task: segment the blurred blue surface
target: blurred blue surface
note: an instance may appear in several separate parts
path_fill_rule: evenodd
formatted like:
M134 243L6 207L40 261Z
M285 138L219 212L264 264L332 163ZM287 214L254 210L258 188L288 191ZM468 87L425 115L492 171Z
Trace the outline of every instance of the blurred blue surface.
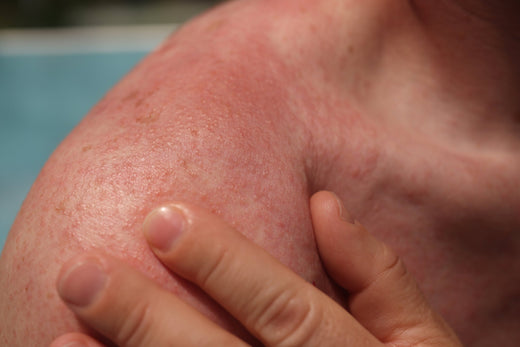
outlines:
M38 55L20 54L0 54L0 250L2 249L9 230L24 198L48 157L56 147L97 101L127 72L147 53L143 51L127 52L64 54L42 54Z

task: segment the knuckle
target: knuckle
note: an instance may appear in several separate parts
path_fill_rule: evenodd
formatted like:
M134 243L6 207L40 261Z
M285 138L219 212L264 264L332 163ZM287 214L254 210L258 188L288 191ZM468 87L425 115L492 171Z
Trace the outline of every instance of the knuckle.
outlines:
M152 325L153 311L150 302L146 301L141 302L138 302L130 308L128 314L122 318L117 324L115 337L118 344L124 346L144 346Z
M215 254L211 257L208 257L206 262L202 263L201 266L196 269L196 276L195 276L197 284L203 288L208 288L212 286L218 278L221 278L224 272L229 270L233 264L232 258L232 254L228 250L221 248L214 250Z
M304 345L318 329L322 320L323 314L319 305L315 305L311 296L300 290L286 290L274 296L251 318L254 321L249 324L261 338L266 345L273 346L297 346Z
M391 279L393 283L400 283L408 277L409 275L407 268L401 258L392 250L388 246L384 245L379 254L377 254L376 259L373 263L373 267L371 275L367 276L356 292L360 292L365 291L381 282L385 282Z
M382 257L382 266L380 270L376 276L374 282L381 278L389 276L398 281L408 276L408 271L404 263L400 257L393 251L389 247L385 246Z

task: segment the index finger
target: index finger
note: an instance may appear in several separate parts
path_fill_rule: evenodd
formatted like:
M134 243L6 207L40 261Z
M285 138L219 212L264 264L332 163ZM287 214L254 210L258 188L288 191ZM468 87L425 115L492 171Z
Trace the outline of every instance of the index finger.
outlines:
M244 325L248 330L266 345L273 346L295 345L304 346L335 345L380 346L380 342L374 337L338 304L283 265L261 248L248 240L244 236L212 214L202 209L185 204L174 203L153 211L147 218L144 225L145 234L157 255L165 265L178 274L198 285Z

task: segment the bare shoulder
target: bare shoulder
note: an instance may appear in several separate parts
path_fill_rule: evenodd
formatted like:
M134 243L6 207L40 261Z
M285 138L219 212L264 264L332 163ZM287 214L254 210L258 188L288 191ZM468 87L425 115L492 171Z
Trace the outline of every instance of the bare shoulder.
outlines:
M76 253L90 249L102 249L129 262L215 318L219 309L196 296L185 283L180 283L167 273L148 250L141 235L140 227L145 214L157 204L177 200L188 201L210 209L226 218L250 237L308 279L328 286L315 252L307 206L308 191L303 157L306 134L294 116L285 84L287 73L282 64L265 58L272 54L269 45L261 35L240 31L226 17L229 10L223 9L199 19L185 27L139 65L100 102L58 148L45 166L30 192L13 226L0 261L0 343L7 345L32 345L49 343L58 333L78 328L78 323L60 302L55 293L55 279L61 265Z

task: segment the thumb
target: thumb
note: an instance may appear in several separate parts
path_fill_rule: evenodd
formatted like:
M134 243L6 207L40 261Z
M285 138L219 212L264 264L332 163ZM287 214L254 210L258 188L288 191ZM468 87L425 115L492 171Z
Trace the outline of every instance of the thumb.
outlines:
M419 343L426 346L461 346L456 336L440 316L433 311L399 257L387 246L368 233L362 225L353 221L337 197L329 192L319 192L311 198L311 210L317 245L323 262L330 276L350 293L349 310L354 317L383 343L394 343L415 345Z

